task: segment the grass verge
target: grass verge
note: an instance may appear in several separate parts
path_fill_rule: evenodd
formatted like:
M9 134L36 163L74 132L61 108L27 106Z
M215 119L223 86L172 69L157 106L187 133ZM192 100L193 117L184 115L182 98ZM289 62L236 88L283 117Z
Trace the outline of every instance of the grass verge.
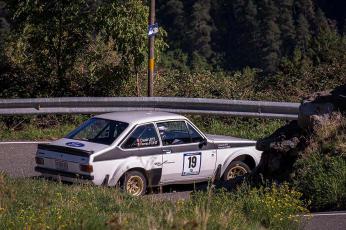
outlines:
M69 185L37 179L11 179L0 173L0 229L259 229L263 228L276 229L299 229L299 219L296 215L307 211L303 202L299 199L301 194L291 189L285 184L280 186L274 185L267 188L251 188L245 184L239 187L235 192L231 193L221 190L194 193L189 200L170 201L156 200L152 198L135 198L119 192L112 188L83 185Z
M0 141L19 140L52 140L60 138L64 136L71 131L88 118L88 116L74 116L72 115L66 119L66 116L60 117L52 117L48 119L45 117L37 117L27 120L19 119L9 125L4 122L0 122ZM243 118L207 116L189 116L196 126L206 133L224 135L228 135L256 140L270 134L285 123L283 122L285 121L250 118Z

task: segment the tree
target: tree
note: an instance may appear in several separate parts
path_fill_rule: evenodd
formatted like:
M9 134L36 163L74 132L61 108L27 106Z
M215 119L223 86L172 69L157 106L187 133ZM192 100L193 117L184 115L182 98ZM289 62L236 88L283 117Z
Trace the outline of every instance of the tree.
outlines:
M331 29L329 24L326 18L324 13L323 12L319 7L316 12L316 18L317 34L318 34L322 32L329 31Z
M69 91L68 81L72 76L69 75L78 54L83 51L86 45L87 32L90 31L90 8L85 0L77 0L72 2L55 0L51 1L41 0L42 1L29 0L25 2L13 0L7 2L12 12L13 23L12 24L14 33L11 34L10 54L12 62L17 65L22 63L26 66L24 71L30 71L29 75L35 75L47 83L48 92L56 92L59 96L66 95ZM16 48L21 44L20 49Z
M6 20L5 5L6 4L2 1L0 1L0 71L4 66L5 62L4 51L5 38L8 31L8 24Z
M244 21L242 26L243 28L243 33L239 34L240 44L241 44L239 48L242 52L239 54L244 58L243 62L243 66L258 67L259 55L259 40L260 34L258 17L258 13L256 4L252 0L248 0L247 4L244 7Z
M236 0L232 2L232 18L230 18L228 26L229 28L228 32L227 41L229 49L228 50L229 61L232 66L236 68L243 68L247 66L254 67L259 67L259 39L260 35L258 15L257 5L251 0L243 1L245 0Z
M308 22L304 15L305 14L300 14L298 18L296 30L297 42L298 49L299 47L303 53L304 54L307 52L310 40L311 40L311 36Z
M295 47L296 41L295 42L296 35L294 22L293 17L293 0L286 0L284 1L278 0L277 3L279 7L280 11L278 19L278 22L281 33L281 41L282 39L281 51L284 56L291 56Z
M124 80L129 79L138 69L143 68L146 58L147 25L148 7L140 0L117 1L79 0L74 1L60 0L29 0L24 2L17 0L6 0L10 10L11 22L10 40L6 48L6 54L12 66L23 76L28 76L31 80L31 96L59 96L84 95L85 91L97 96L114 95L120 92ZM156 42L157 54L162 50L165 44L162 40L162 36L158 36Z
M189 38L191 42L190 47L190 53L192 56L192 65L196 65L198 62L197 68L203 67L203 62L207 63L207 60L209 60L213 54L213 51L211 45L211 34L213 30L212 19L210 15L211 4L211 0L196 0L192 7L192 13L190 18L189 31Z
M272 0L264 0L262 3L263 8L261 17L263 21L262 24L262 43L261 41L262 47L262 66L265 72L269 73L273 73L277 68L281 55L280 51L281 43L281 38L280 40L281 32L279 26L277 22L279 13L278 9Z
M169 50L182 49L184 45L186 39L185 35L186 27L186 17L185 12L184 5L182 0L165 0L157 2L159 3L158 17L159 23L164 25L166 30L168 34L169 46Z
M313 24L315 20L315 6L313 2L313 0L296 0L296 2L295 7L298 14L298 15L302 14L306 18L309 23Z

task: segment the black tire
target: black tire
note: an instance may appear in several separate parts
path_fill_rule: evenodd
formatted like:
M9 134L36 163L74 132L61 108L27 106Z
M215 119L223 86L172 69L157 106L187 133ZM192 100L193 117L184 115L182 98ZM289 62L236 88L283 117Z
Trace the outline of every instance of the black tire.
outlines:
M130 171L125 173L124 181L122 187L125 192L133 196L141 196L145 194L147 189L147 181L145 177L141 172L137 171ZM135 188L138 187L138 189Z
M251 173L251 170L249 166L243 162L239 161L232 161L226 169L223 175L222 179L225 181L233 180L236 179L241 178ZM235 171L239 171L240 175L236 175ZM233 174L233 176L231 179L230 174Z

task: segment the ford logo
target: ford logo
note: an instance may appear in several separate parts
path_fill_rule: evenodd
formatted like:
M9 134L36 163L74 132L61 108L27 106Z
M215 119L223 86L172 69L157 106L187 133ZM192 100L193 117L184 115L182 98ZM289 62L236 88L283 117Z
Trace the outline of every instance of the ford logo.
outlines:
M82 143L76 142L70 142L66 143L67 146L74 147L81 147L86 146Z

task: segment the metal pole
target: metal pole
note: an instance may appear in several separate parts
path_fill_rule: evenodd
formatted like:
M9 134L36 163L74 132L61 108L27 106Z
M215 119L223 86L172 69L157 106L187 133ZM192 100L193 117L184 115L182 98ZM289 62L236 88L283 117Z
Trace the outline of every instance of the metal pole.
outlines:
M148 68L148 97L152 97L153 95L153 91L154 73L155 66L154 53L154 42L155 36L153 35L154 36L149 36L149 49ZM153 25L155 22L155 0L151 0L150 8L149 25Z

